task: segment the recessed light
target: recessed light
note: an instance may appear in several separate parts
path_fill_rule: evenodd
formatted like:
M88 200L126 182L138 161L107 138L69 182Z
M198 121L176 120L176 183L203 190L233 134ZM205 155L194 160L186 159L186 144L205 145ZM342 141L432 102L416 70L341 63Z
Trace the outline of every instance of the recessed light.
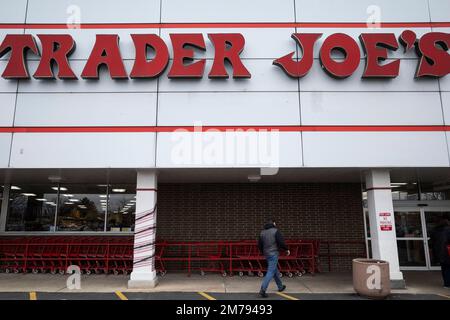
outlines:
M29 197L34 197L37 195L33 193L22 193L22 195Z
M43 198L38 198L35 200L40 201L47 201L47 199Z
M81 200L77 199L69 199L69 201L74 202L78 202Z
M11 186L11 190L21 190L21 188L17 186Z
M126 189L114 188L116 189L112 189L113 192L122 193L126 191Z

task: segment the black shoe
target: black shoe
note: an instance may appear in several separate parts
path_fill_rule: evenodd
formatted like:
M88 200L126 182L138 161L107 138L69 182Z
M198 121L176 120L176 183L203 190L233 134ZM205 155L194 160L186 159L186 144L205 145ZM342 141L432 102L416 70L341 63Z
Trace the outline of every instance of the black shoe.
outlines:
M281 292L285 290L286 289L286 285L283 285L281 289L278 289L278 292Z
M267 298L268 296L266 292L262 291L260 291L259 294L259 296L263 298Z

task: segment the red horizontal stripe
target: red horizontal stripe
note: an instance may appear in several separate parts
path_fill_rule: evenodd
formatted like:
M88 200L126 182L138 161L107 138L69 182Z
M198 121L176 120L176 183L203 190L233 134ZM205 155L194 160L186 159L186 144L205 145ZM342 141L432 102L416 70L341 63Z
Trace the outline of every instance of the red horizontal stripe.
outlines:
M192 132L218 131L222 132L231 131L269 131L292 132L375 132L392 131L405 132L412 131L416 132L437 131L450 131L450 126L441 125L433 126L420 125L412 126L406 126L392 125L384 126L372 125L368 126L348 125L337 126L329 125L324 126L205 126L201 127L187 126L129 126L89 127L0 127L0 133L117 133L156 132L173 132L178 130Z
M78 27L82 29L135 29L160 28L164 29L177 28L296 28L366 28L374 26L363 22L301 22L297 23L293 22L269 23L247 23L242 23L84 23L77 25L72 24L54 23L53 24L43 23L20 24L18 23L0 24L0 29L72 29ZM419 28L442 27L450 27L450 22L397 22L393 23L381 23L380 28Z

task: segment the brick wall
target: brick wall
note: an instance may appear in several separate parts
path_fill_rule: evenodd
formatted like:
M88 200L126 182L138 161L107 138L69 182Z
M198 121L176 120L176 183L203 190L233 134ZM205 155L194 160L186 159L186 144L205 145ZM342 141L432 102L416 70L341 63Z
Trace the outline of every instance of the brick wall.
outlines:
M158 188L158 203L157 234L158 238L169 240L225 240L256 239L266 219L272 217L277 220L278 226L286 238L295 238L331 240L337 241L341 240L364 241L360 184L306 184L292 183L274 184L247 184L161 184ZM352 257L361 256L361 244L351 245L332 245L332 253L349 253L350 257L334 257L332 265L333 271L350 271ZM322 268L326 271L328 262L322 257L321 262ZM321 252L325 251L323 246Z

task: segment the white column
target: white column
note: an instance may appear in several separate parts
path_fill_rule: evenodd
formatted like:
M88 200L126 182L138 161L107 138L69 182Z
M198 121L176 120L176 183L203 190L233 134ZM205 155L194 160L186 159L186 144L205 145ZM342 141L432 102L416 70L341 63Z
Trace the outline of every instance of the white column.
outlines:
M155 260L154 256L155 252L156 228L156 214L157 192L157 174L155 170L144 169L137 172L136 201L135 231L134 234L134 253L133 268L128 285L129 288L154 288L157 284L157 279L155 267Z
M10 192L10 184L5 184L3 190L2 200L0 210L0 232L2 232L6 230L7 213L9 204Z
M372 253L372 258L388 261L389 265L391 284L392 288L404 287L403 275L399 268L399 263L397 246L395 228L395 223L390 181L390 175L388 170L384 169L372 169L366 173L366 180L367 198L369 214L369 219Z

